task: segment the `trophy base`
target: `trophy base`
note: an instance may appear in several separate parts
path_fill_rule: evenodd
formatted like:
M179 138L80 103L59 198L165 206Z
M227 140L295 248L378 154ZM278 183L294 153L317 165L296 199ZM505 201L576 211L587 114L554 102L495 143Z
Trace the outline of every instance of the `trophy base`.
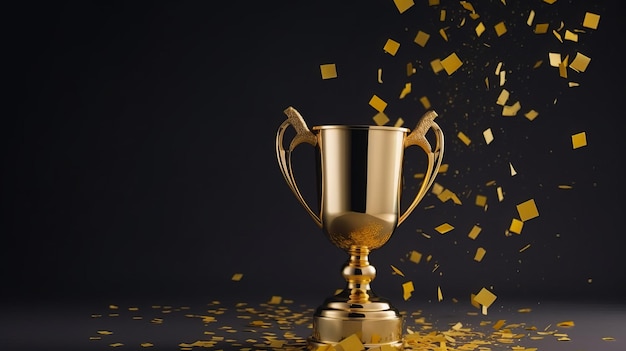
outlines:
M325 350L330 345L337 345L343 340L355 334L367 350L385 351L390 350L404 350L402 335L403 319L398 310L391 306L389 302L382 298L372 296L366 303L356 303L350 302L348 293L343 292L326 300L322 306L318 307L313 318L313 333L308 339L308 351Z

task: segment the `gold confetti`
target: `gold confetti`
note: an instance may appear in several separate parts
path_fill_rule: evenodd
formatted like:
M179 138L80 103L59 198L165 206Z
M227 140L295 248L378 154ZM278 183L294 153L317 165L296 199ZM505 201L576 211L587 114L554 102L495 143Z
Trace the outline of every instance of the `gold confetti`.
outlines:
M532 26L532 24L534 20L535 15L535 11L533 10L531 10L527 19L527 22L526 22L528 26Z
M235 273L231 278L232 281L240 281L242 279L243 275L242 273Z
M427 110L431 108L431 104L429 100L426 96L424 96L419 99L420 103L422 103L423 107Z
M570 64L569 67L573 69L578 72L585 72L591 60L592 59L579 52L577 52L576 55Z
M419 30L414 39L414 42L418 45L422 47L425 47L427 43L430 38L430 34L427 33L420 30Z
M337 74L336 65L334 64L321 64L320 67L321 75L323 80L335 78L337 78Z
M484 208L487 204L487 197L483 195L476 195L475 202L476 205Z
M573 323L575 322L570 320L571 321L564 321L557 323L557 326L560 327L572 327L576 324Z
M604 341L614 341L617 340L613 337L602 337L601 339Z
M530 249L531 244L528 244L526 245L519 250L520 253L528 249L529 247Z
M451 225L447 223L443 223L435 228L436 231L443 235L454 229L455 228Z
M407 83L405 83L405 85L403 89L400 94L399 98L402 99L411 92L411 83L409 82Z
M383 125L387 124L389 121L390 120L387 115L382 112L379 112L372 118L376 124L380 126Z
M140 346L145 348L147 347L151 347L155 345L149 342L144 342L146 343L141 343Z
M512 164L512 163L509 162L510 174L511 176L515 176L517 173L517 172L514 168Z
M118 343L112 343L108 345L111 347L119 347L124 345L123 343L117 342Z
M549 24L547 23L543 23L539 24L536 24L536 25L533 31L536 34L543 34L547 33L549 28Z
M475 240L478 236L480 233L482 229L478 225L474 225L470 231L468 235L469 238L473 240Z
M516 116L520 109L521 109L521 105L519 102L519 101L511 105L507 105L503 106L502 115L503 116Z
M268 300L268 304L280 304L282 301L282 297L280 296L272 296L270 300L269 302Z
M395 274L399 275L403 277L405 276L403 272L396 267L392 265L390 265L392 269L393 273L394 274Z
M385 109L387 107L387 103L379 97L377 95L373 95L369 102L369 105L379 112L382 113Z
M506 89L502 89L496 101L497 106L498 105L503 106L505 105L509 98L510 93Z
M393 0L398 10L401 14L403 13L413 6L414 6L414 1L412 0Z
M475 254L474 259L475 261L480 262L481 262L484 257L486 253L486 250L483 248L482 247L478 247Z
M564 37L564 39L569 41L578 42L578 34L575 33L568 30L566 30Z
M531 199L517 205L517 210L521 220L522 221L524 222L537 217L539 216L539 213L535 203L534 199Z
M443 70L444 70L444 68L440 59L435 59L430 62L431 67L434 73L437 74Z
M487 128L487 129L483 131L483 136L485 140L486 143L489 144L494 140L493 134L491 128Z
M443 299L443 296L442 291L440 286L438 286L437 289L437 298L440 303Z
M600 15L594 13L588 12L586 12L583 21L582 26L586 28L595 29L597 29L599 24L600 16Z
M494 28L498 37L502 36L503 35L508 31L504 22L500 22L494 26Z
M412 250L414 251L410 251L410 252L409 260L414 263L419 264L421 260L422 256L423 255L419 252Z
M509 227L509 231L516 234L521 234L524 222L517 219L513 218L511 223Z
M448 37L445 31L445 28L443 28L439 30L439 33L442 38L447 42L448 41Z
M360 351L365 350L365 348L360 339L356 334L353 334L342 340L336 345L340 350L347 351Z
M499 320L491 327L496 330L497 330L501 329L504 325L506 321L504 320Z
M503 188L501 187L497 187L497 193L499 202L502 202L504 199L504 195Z
M97 334L104 335L112 335L113 333L113 332L105 330L101 330L97 331Z
M462 132L458 132L457 137L467 146L469 146L471 142L471 139L466 135Z
M549 60L550 66L555 67L559 67L559 66L561 63L561 55L558 53L549 53Z
M583 147L587 145L586 134L585 132L579 132L581 133L573 134L571 137L572 143L572 147L573 149L577 149Z
M475 32L478 37L480 37L484 32L486 28L482 22L480 22L476 25L475 30Z
M532 121L538 116L538 112L535 111L535 110L531 110L524 114L524 115L528 120Z
M409 281L402 284L403 292L403 297L405 301L409 299L410 298L412 293L414 290L414 286L412 281Z
M457 53L453 53L446 57L445 59L441 60L441 65L449 76L452 74L461 67L463 63L460 59L456 54Z
M479 304L488 308L497 298L497 296L487 289L486 288L482 288L479 292L479 293L474 296L473 301L477 302Z
M400 46L400 43L392 39L388 39L383 48L384 51L389 54L393 56L395 56Z

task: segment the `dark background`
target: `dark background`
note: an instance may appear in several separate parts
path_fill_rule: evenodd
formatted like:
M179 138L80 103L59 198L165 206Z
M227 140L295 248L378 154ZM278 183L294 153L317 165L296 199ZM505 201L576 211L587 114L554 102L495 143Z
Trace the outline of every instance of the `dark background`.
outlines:
M446 137L444 163L449 167L435 181L458 196L463 204L443 203L430 193L385 246L369 256L378 271L374 291L397 300L402 298L401 283L411 280L417 286L412 299L435 299L438 285L446 297L465 299L485 286L501 297L620 299L624 298L623 227L623 57L619 55L622 12L617 1L558 1L550 6L542 1L478 1L473 4L480 18L473 21L457 1L442 1L438 7L421 0L401 15L391 1L341 1L210 2L206 1L92 2L31 2L7 7L3 45L5 94L2 127L2 166L0 276L3 299L62 299L169 296L219 298L226 296L257 297L310 295L321 299L343 285L339 271L347 256L331 245L298 203L281 176L275 157L275 134L289 105L299 109L309 126L330 123L373 124L374 109L367 104L374 93L387 101L391 125L400 116L411 129L425 111L418 98L428 95ZM501 90L494 72L499 61L507 72L505 87L523 107L516 117L502 117L495 102ZM593 59L585 73L570 70L566 80L548 62L548 52L558 52L572 60L578 51ZM541 216L526 222L521 234L505 235L512 219L519 217L515 205L534 198ZM308 195L314 190L311 149L297 148L298 181ZM454 52L463 60L463 66L452 75L432 73L429 62ZM419 182L411 175L421 172L417 154L407 153L406 199ZM525 23L531 9L537 13L534 23L550 23L549 34L537 35ZM580 31L578 42L559 42L551 32L560 28ZM339 77L322 81L318 65L335 62ZM597 31L581 26L586 11L602 15ZM406 257L412 249L432 256L431 262L411 263ZM585 131L589 145L573 151L571 135ZM395 57L381 50L389 37L402 44ZM432 34L424 49L412 42L418 29ZM504 20L509 32L497 38L492 26ZM447 221L455 230L441 236L433 228ZM487 211L473 204L477 193L488 197ZM475 223L484 229L474 242L466 236ZM481 263L472 260L479 245L488 251ZM481 133L490 127L496 139L487 146ZM401 101L398 97L406 82L412 82L412 92ZM487 31L478 39L473 28L482 20ZM532 122L522 115L533 108L540 115ZM456 137L461 131L473 140L468 147ZM414 64L417 73L407 78L406 63ZM504 188L504 201L498 202L496 186ZM404 277L392 274L391 264L405 273ZM244 273L242 281L230 281L234 273ZM438 20L441 9L448 11L445 21ZM437 33L446 27L448 42ZM377 82L377 69L382 68L382 84ZM509 162L518 173L511 177Z

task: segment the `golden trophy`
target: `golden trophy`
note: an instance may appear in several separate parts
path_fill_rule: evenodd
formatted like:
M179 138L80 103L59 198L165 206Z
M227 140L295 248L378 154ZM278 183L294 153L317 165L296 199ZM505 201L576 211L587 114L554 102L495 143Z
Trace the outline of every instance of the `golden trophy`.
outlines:
M443 133L434 120L437 114L431 110L424 114L412 132L408 128L383 126L333 125L315 126L310 130L297 110L290 106L284 112L287 118L279 127L276 137L276 150L279 166L288 186L314 221L324 232L333 244L347 252L349 259L341 272L347 283L343 291L327 299L314 313L312 334L308 339L308 350L324 349L329 345L335 345L349 336L357 335L367 350L377 348L403 350L403 317L385 298L377 296L372 292L370 285L376 274L376 268L369 263L368 256L371 251L380 247L387 242L396 228L408 217L430 188L440 167L443 154ZM304 142L315 147L318 187L319 212L313 210L305 200L297 184L293 172L291 155L294 149ZM419 146L429 158L423 180L414 199L402 214L400 207L404 150L411 146ZM289 126L295 128L295 134L287 149L283 146L285 133ZM426 133L433 129L436 142L434 149L426 137Z

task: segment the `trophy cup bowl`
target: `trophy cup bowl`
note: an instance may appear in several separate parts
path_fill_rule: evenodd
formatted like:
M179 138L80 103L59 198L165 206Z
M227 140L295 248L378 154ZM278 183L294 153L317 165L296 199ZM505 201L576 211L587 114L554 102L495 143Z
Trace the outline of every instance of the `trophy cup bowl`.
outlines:
M279 127L276 137L276 154L281 171L290 189L313 220L324 232L332 244L344 250L350 256L342 271L347 286L337 295L327 298L314 314L312 335L308 339L308 350L315 350L336 344L356 333L367 350L385 346L397 350L403 350L402 316L385 298L377 296L372 292L370 285L376 274L376 268L369 263L368 255L371 251L384 245L398 226L404 221L422 199L432 184L441 164L443 153L443 133L434 120L437 114L432 110L424 114L413 131L402 127L346 125L333 125L315 126L310 130L299 112L292 107L288 107L284 112L288 118ZM293 172L291 155L294 149L303 142L315 147L319 210L314 212L300 192ZM403 213L400 208L402 189L402 170L405 149L411 146L419 146L428 157L424 178L413 200ZM289 126L295 128L295 135L286 150L284 146L285 132ZM436 143L434 149L426 137L428 130L434 131Z

